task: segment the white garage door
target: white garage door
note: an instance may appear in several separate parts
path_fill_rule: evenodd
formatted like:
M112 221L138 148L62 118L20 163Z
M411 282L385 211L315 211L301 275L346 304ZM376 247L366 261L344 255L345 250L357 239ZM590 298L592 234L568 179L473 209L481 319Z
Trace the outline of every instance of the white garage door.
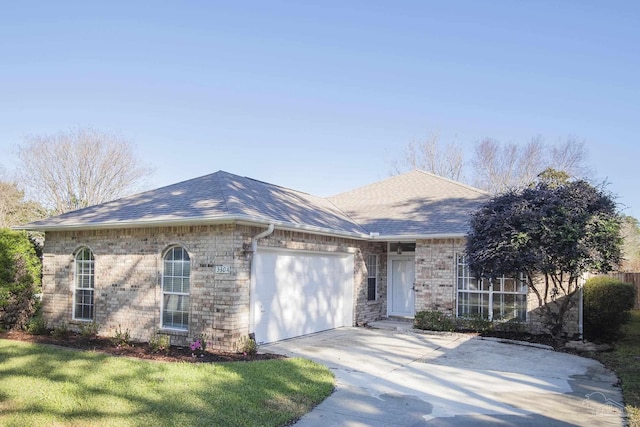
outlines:
M344 254L332 255L304 252L260 249L255 258L255 278L252 301L252 317L257 343L267 343L293 337L353 324L353 273L354 265L353 256Z

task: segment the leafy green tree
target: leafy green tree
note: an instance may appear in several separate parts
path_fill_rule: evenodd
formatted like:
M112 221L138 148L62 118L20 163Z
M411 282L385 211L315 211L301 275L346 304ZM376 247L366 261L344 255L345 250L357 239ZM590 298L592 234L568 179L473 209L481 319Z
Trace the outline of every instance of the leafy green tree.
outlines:
M24 197L24 192L19 189L16 183L5 181L0 181L0 228L3 227L7 228L28 223L46 217L46 212L44 208L36 202L30 201L26 201Z
M35 310L36 304L34 295L40 291L41 263L26 232L19 232L6 229L0 229L0 328L7 329L24 327Z
M565 332L564 325L565 319L571 308L575 307L578 301L577 292L585 272L605 272L613 270L621 262L621 218L610 195L583 180L569 180L566 174L548 169L529 188L508 191L493 198L473 214L466 249L470 267L478 276L490 278L519 272L525 275L529 288L537 298L540 313L549 333L558 340Z

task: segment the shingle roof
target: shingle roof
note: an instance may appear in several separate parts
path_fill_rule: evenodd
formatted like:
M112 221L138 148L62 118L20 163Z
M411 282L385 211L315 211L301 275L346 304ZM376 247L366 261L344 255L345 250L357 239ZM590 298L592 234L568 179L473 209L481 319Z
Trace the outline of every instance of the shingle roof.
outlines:
M382 236L450 235L466 234L468 230L470 214L488 199L488 194L482 191L465 185L424 171L416 170L381 181L328 198L331 201L370 233L378 233Z
M66 213L17 228L42 230L106 228L243 221L250 223L274 224L283 227L363 238L378 232L380 236L454 235L466 233L469 214L487 199L487 195L481 191L422 171L414 171L328 198L324 198L225 172L219 171L212 174L98 205Z
M24 228L34 229L97 228L160 224L164 223L169 224L242 220L253 222L274 223L295 228L303 227L312 230L344 234L354 233L361 236L366 233L361 227L326 199L221 171L209 175L98 205L70 212L30 224Z

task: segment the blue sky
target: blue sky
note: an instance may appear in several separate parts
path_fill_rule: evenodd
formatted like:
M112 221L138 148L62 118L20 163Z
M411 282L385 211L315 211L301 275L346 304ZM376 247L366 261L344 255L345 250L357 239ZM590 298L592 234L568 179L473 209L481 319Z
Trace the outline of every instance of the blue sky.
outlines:
M640 1L341 1L127 2L10 2L0 7L0 164L10 171L15 163L12 148L30 134L49 134L83 125L121 134L136 143L140 156L157 170L147 185L156 187L223 170L323 196L339 193L387 177L391 160L400 158L403 147L437 133L443 143L455 141L470 152L477 141L489 137L505 142L525 143L538 134L551 144L573 136L585 141L597 180L608 180L625 212L640 219L640 196L637 189L640 127Z

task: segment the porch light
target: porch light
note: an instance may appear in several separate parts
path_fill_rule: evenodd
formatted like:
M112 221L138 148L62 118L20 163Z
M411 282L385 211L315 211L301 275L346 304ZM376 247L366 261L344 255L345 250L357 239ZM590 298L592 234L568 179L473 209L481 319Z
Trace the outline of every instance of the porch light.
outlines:
M401 255L402 253L402 247L400 242L398 242L397 247L397 255Z

